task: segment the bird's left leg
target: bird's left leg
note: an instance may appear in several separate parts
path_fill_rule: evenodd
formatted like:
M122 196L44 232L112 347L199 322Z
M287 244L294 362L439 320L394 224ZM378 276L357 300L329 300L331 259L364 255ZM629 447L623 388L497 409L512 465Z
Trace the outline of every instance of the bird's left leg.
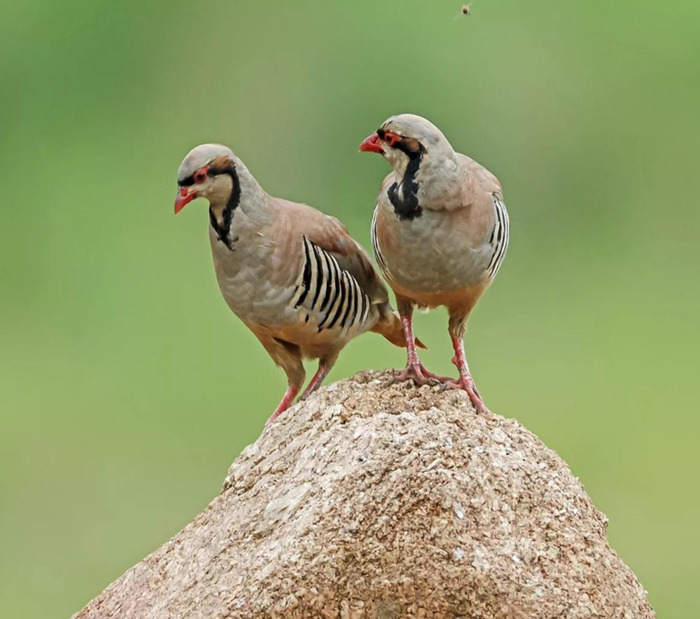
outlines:
M466 391L472 403L478 412L490 412L484 402L477 389L468 366L464 345L463 337L465 330L466 317L451 315L448 328L455 354L452 361L456 366L459 371L460 377L456 380L445 382L445 388L460 388Z
M335 355L320 359L317 371L300 397L300 401L306 398L312 393L318 389L332 368L336 361L338 356L336 353Z

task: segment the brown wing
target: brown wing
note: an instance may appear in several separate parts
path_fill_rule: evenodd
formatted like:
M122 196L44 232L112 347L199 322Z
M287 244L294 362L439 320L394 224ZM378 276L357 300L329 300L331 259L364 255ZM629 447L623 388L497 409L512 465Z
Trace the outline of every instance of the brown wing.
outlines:
M337 218L324 214L309 206L286 201L280 201L283 209L288 218L289 223L318 247L331 254L337 261L339 266L355 278L363 291L368 295L373 304L380 304L387 303L389 299L388 292L373 266L365 249L351 237L344 225Z
M328 321L327 329L337 325L343 326L357 321L360 315L370 319L373 323L371 330L382 335L397 346L405 346L401 320L389 302L388 291L373 266L364 248L351 237L343 224L335 218L302 204L277 199L276 217L274 226L277 239L292 243L300 248L297 252L302 264L301 279L308 277L309 285L301 287L297 284L291 302L297 305L304 299L311 298L311 309L316 309L319 303L322 310L328 296L319 296L317 285L320 280L314 277L314 261L308 257L315 254L317 269L319 255L314 251L321 251L334 261L339 269L349 275L354 284L348 281L335 289L343 289L346 296L353 285L357 285L378 313L372 314L364 310L354 316L346 310L340 321L336 322L340 313L336 305L333 312L327 310L321 317L320 328ZM299 263L295 258L295 272L299 273ZM421 341L417 341L417 346L424 347ZM283 265L288 271L289 265ZM310 268L307 274L306 265ZM343 302L340 296L338 303Z

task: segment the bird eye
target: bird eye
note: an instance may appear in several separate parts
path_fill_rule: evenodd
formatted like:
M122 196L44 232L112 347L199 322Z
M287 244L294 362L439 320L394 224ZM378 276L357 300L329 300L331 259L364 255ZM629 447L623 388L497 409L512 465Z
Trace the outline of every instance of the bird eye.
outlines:
M194 179L195 183L199 184L204 182L207 176L207 168L203 168L199 170L194 174Z
M392 147L401 140L401 137L395 134L390 132L386 132L383 139L388 145Z

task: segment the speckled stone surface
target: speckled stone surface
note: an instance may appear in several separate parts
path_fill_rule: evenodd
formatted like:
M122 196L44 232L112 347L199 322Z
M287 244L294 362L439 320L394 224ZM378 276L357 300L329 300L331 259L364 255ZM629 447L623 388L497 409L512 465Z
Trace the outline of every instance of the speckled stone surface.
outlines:
M642 619L655 616L643 587L607 543L605 517L595 509L581 485L562 460L515 420L475 413L464 393L406 384L387 386L390 374L365 372L323 389L284 413L254 444L246 448L230 469L221 494L184 530L117 580L75 617L82 619L254 618L393 619L404 617L459 619L584 618Z

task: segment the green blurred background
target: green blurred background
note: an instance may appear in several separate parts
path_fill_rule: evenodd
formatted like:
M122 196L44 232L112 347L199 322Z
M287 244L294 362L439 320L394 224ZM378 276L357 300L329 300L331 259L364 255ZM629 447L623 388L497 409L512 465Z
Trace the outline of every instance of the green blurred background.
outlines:
M338 216L367 247L374 195L389 166L379 158L357 154L358 143L390 114L411 111L431 118L459 149L475 157L501 177L511 217L511 248L497 281L472 315L466 344L477 382L492 410L517 418L563 456L610 522L610 542L642 580L660 617L682 619L699 615L700 467L698 399L700 175L697 170L700 130L699 2L478 0L469 18L456 19L462 2L421 0L190 2L95 0L4 2L0 10L0 273L0 616L25 618L66 617L186 524L217 493L230 462L257 436L285 387L284 375L221 300L212 270L204 202L193 203L176 219L172 214L177 164L200 141L230 144L269 192L311 204ZM337 380L361 369L403 365L404 354L371 334L350 344L330 377ZM433 371L452 371L443 311L417 318L417 331L431 348L423 357Z

